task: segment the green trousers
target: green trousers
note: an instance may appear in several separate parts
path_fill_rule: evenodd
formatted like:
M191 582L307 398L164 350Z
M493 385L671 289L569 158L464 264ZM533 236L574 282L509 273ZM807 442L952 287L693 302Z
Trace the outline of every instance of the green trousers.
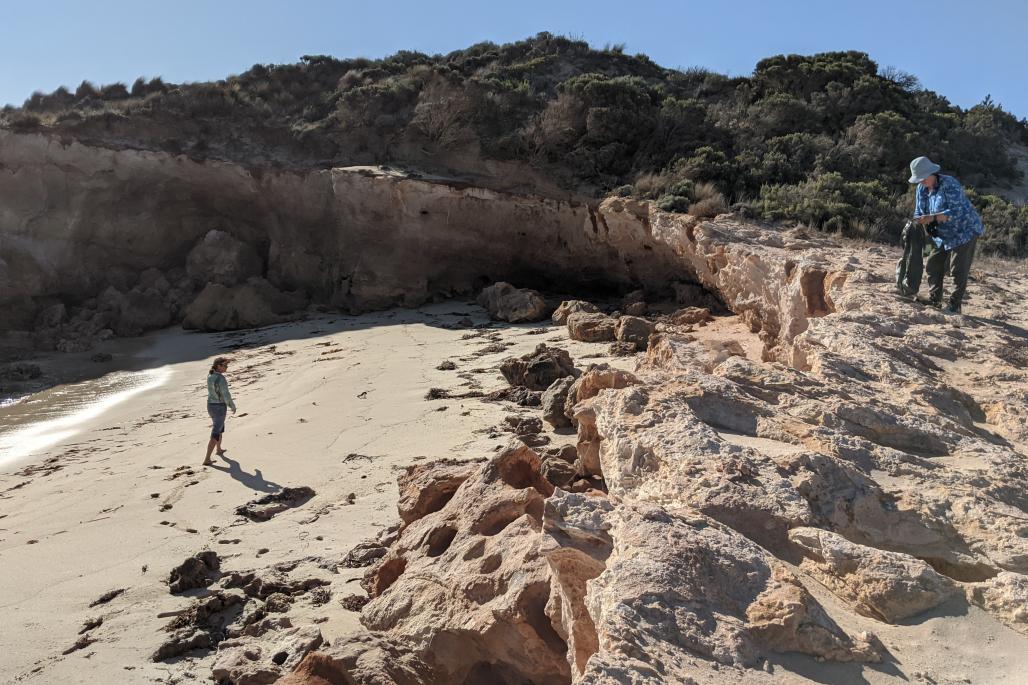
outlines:
M927 243L929 248L925 265L929 286L929 297L934 304L941 305L943 296L943 279L946 273L950 272L953 278L954 286L948 301L948 308L959 313L966 290L968 279L975 252L977 236L969 241L953 249L947 249L937 246L932 242Z

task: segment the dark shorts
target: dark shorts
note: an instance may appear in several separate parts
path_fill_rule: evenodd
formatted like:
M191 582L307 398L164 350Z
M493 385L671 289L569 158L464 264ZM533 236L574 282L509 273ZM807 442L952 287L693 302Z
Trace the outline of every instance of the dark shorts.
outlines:
M227 411L227 405L215 403L208 403L207 408L213 423L212 425L211 438L216 439L220 438L225 431L225 426Z

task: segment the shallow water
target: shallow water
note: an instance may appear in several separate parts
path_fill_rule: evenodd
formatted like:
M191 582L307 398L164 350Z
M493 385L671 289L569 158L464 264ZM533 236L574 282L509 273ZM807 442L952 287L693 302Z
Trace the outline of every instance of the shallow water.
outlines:
M27 396L0 407L0 466L35 454L78 433L86 423L112 408L143 392L164 384L172 375L171 367L166 366L142 371L126 371L111 373L100 378L61 385Z

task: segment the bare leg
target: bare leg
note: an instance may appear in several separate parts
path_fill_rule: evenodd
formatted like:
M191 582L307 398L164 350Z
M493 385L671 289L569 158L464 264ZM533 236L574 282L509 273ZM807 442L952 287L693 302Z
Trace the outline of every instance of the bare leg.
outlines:
M218 456L222 456L225 454L225 450L222 448L222 444L223 434L217 439L217 452Z
M211 459L211 455L215 448L219 443L218 439L211 438L208 443L205 459L202 465L209 465L214 463Z

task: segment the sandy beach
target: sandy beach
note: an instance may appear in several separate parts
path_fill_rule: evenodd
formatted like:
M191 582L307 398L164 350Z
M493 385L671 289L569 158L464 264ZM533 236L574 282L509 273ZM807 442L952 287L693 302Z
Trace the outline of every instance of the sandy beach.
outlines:
M560 342L580 364L604 360L631 369L634 357L608 359L606 344L569 341L563 328L538 324L467 328L466 316L476 325L486 324L489 316L477 305L454 300L416 310L394 310L360 316L322 316L299 322L230 334L193 334L174 329L147 336L126 365L145 378L115 403L78 409L77 417L50 417L51 423L15 421L30 405L7 407L1 439L22 446L0 468L0 562L5 580L0 595L6 625L0 636L0 670L14 682L62 683L161 682L208 678L210 658L152 664L150 656L166 637L159 614L184 609L190 596L171 596L166 583L169 570L202 549L216 550L224 570L237 571L281 565L289 577L328 580L331 599L319 606L304 599L289 611L295 623L315 620L328 641L357 627L356 614L340 605L340 598L362 593L356 582L364 570L335 567L351 547L395 522L397 470L426 459L487 457L512 437L492 429L507 415L531 410L478 398L426 400L432 387L458 393L506 387L496 368L503 357L529 352L540 342ZM229 419L225 455L212 469L200 467L210 424L205 409L205 376L210 359L220 353L235 359L228 376L240 413ZM316 496L264 523L236 516L235 508L258 496L297 485L312 487ZM99 618L101 623L78 643L81 628ZM455 363L454 370L435 369L447 359ZM102 604L97 601L112 590L119 594ZM76 385L48 391L74 392ZM82 381L87 391L100 381Z

